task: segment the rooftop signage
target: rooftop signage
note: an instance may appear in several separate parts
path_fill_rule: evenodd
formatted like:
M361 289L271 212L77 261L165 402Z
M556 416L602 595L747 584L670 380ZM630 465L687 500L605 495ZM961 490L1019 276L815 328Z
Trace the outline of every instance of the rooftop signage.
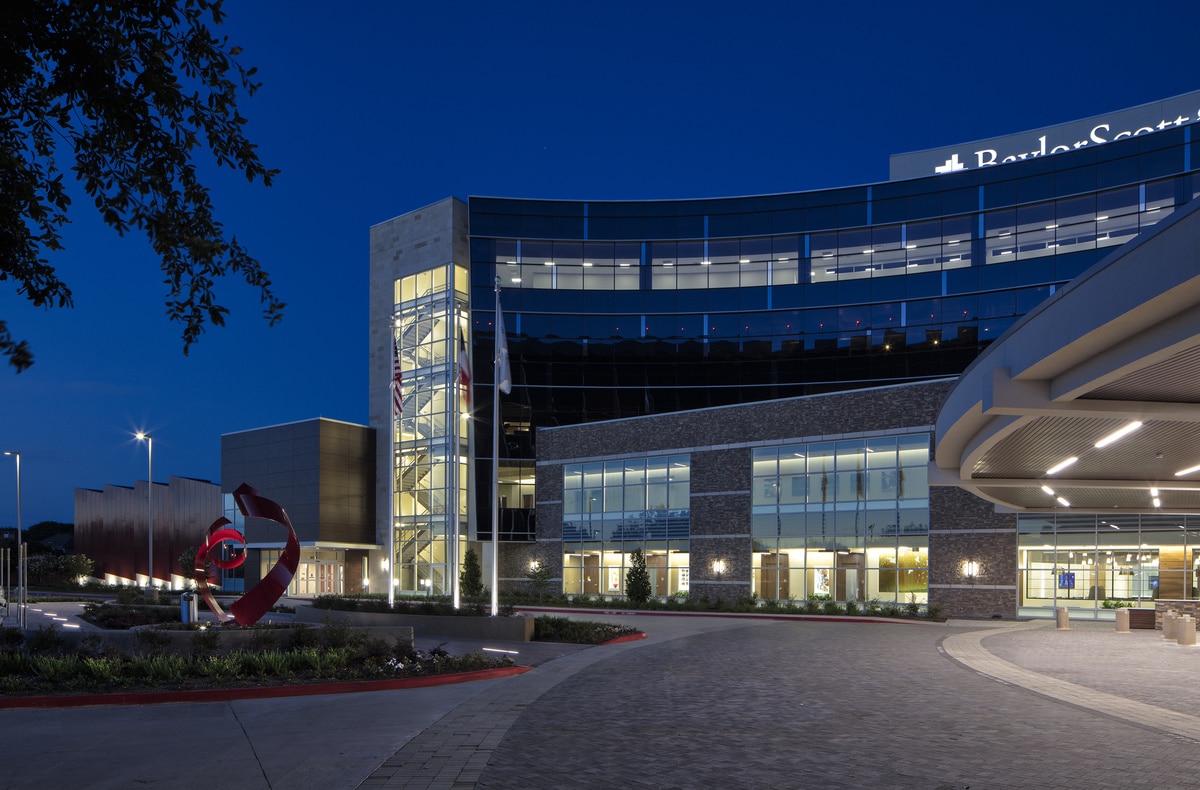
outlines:
M1168 99L1085 119L1026 132L941 148L891 155L890 160L890 180L900 180L988 167L1001 164L1056 154L1185 125L1200 121L1200 90Z

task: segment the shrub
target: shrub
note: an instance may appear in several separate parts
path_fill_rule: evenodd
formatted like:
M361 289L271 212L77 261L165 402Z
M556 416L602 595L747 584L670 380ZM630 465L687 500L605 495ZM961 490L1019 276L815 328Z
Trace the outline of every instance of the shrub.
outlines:
M859 611L858 605L853 601L848 601L845 605L845 614L851 616L858 615Z
M38 627L35 631L31 632L26 640L26 648L32 655L53 655L61 652L65 646L65 641L56 626L50 625L44 625Z
M20 649L25 639L24 633L20 628L12 627L0 627L0 651L5 652L12 652Z
M278 629L255 626L252 629L248 644L248 649L257 652L264 652L278 649L279 645L279 640Z
M535 619L534 641L541 641L581 644L600 644L620 636L638 633L637 629L631 627L591 621L578 621L562 617L540 616Z
M837 602L830 600L823 601L822 609L822 613L828 615L836 615L841 613L841 609Z
M138 651L145 656L155 656L160 655L172 643L169 635L156 630L143 628L135 631L135 641Z
M87 603L81 618L101 628L119 630L126 630L138 626L180 621L180 607L150 605L143 603L135 605L128 605L97 603Z
M211 628L195 630L190 641L191 654L196 657L206 657L216 655L221 649L221 634L219 630Z
M327 619L324 623L323 627L320 631L321 643L327 648L335 649L348 646L352 640L352 632L348 624L331 622Z
M321 642L321 636L317 629L312 628L305 624L297 624L291 631L288 647L290 651L300 651L317 647Z
M104 641L100 634L93 632L87 632L81 636L76 653L82 657L99 657L105 652Z

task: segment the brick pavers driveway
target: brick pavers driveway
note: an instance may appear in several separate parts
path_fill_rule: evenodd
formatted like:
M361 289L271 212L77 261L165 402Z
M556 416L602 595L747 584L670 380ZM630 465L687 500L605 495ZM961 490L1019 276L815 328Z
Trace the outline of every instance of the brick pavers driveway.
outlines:
M493 750L476 786L486 788L644 787L649 788L1009 788L1190 787L1200 785L1200 745L985 677L940 653L939 641L959 629L914 625L741 621L735 627L617 650L558 683L526 706ZM646 617L637 625L653 633L656 621ZM1118 671L1137 673L1134 665Z

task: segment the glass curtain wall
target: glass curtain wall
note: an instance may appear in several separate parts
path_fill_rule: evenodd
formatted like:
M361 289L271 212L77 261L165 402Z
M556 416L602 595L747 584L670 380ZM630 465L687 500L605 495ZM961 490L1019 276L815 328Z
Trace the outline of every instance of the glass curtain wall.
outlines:
M927 602L929 498L927 474L930 437L925 433L865 439L808 443L757 449L753 452L752 528L753 550L752 590L757 597L770 600L829 600L852 602L875 600L885 605Z
M452 502L458 503L460 547L469 533L466 506L468 485L469 413L456 379L459 354L466 354L469 343L465 315L467 270L449 265L396 280L393 332L403 378L403 411L392 424L393 436L394 509L396 590L405 595L450 595L453 577L450 538L454 531ZM458 459L457 480L450 460ZM457 481L457 496L451 495Z
M1117 605L1153 607L1155 600L1194 600L1198 598L1196 573L1200 558L1200 516L1163 514L1112 516L1074 514L1019 515L1018 530L1019 615L1048 616L1055 607L1067 607L1078 613L1089 613L1098 619L1114 618Z
M652 595L660 598L689 592L690 488L690 455L673 455L564 465L563 524L563 592L569 595L622 596L632 552L642 549L650 578Z

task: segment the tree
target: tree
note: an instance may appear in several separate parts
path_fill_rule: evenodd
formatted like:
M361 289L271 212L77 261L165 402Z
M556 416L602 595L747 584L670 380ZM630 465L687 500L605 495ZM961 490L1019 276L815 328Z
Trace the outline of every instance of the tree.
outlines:
M243 68L236 59L242 50L209 30L223 21L222 0L111 0L91 3L6 0L0 4L0 281L13 280L17 293L41 308L72 306L72 293L44 256L63 247L60 235L71 201L63 182L64 170L71 170L108 225L121 235L133 230L144 232L160 260L167 287L166 313L181 325L184 354L209 324L222 326L228 310L216 302L215 280L232 274L258 290L270 326L280 320L284 304L274 296L268 274L214 216L207 187L198 179L194 154L205 148L219 166L229 167L268 186L278 171L267 169L242 131L246 121L236 106L240 94L252 95L260 86L251 79L257 70ZM34 362L28 342L14 338L6 321L0 320L0 352L19 373Z
M631 564L626 573L625 586L625 596L631 603L642 604L649 600L652 591L648 572L644 555L641 549L635 549L630 558Z
M90 577L94 571L94 562L83 554L60 555L47 554L28 557L26 568L30 585L50 587L67 587L76 583L80 577Z
M463 596L469 599L478 599L483 597L484 589L481 565L478 556L473 548L468 548L464 555L462 569L460 573L460 589Z
M182 551L177 560L177 564L181 575L188 580L193 580L195 573L195 560L197 553L197 547L189 547Z
M532 586L535 594L539 600L544 597L550 586L554 578L554 568L538 559L531 562L529 571L526 573L526 577L532 582Z

